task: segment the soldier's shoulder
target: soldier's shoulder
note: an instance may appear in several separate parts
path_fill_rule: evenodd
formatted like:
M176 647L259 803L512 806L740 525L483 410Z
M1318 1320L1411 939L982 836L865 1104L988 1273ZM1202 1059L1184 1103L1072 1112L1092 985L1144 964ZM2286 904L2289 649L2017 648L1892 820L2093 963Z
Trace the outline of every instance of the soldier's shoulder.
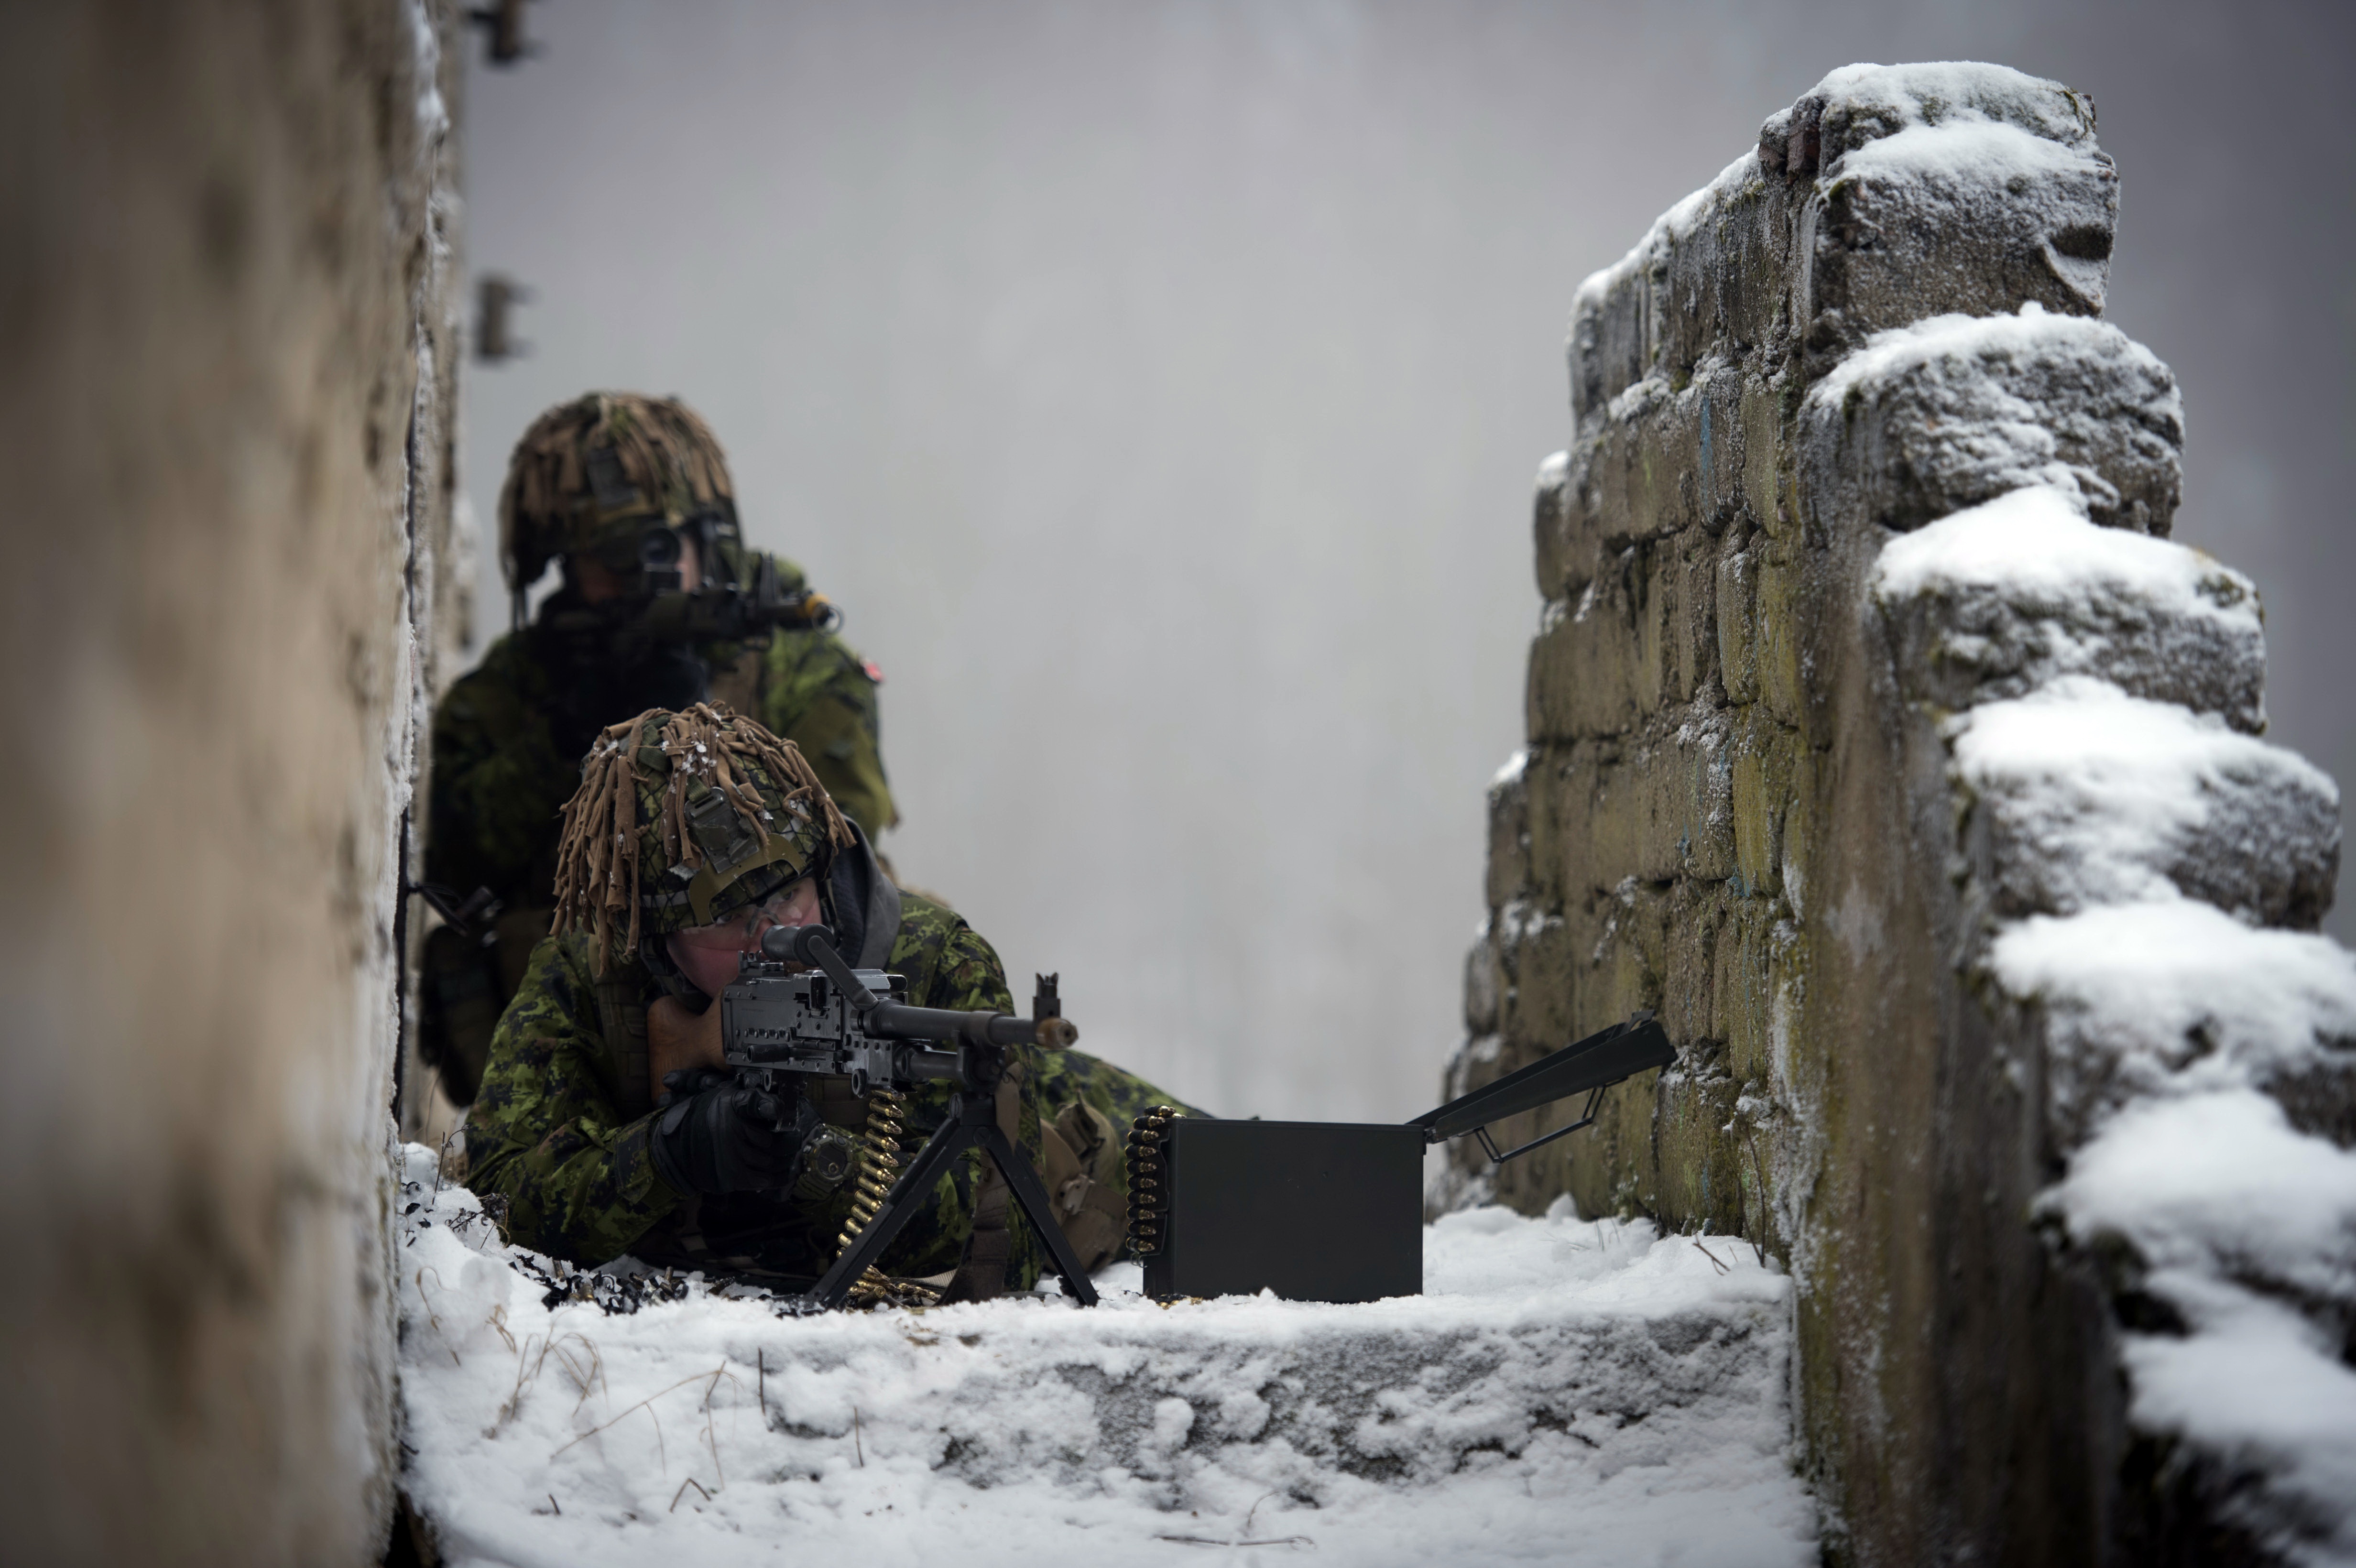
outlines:
M879 667L857 652L834 632L813 628L782 628L773 634L767 656L771 676L794 687L814 689L846 684L862 692L882 683L883 674Z
M510 1019L523 1023L536 1018L588 1020L596 1012L595 995L601 978L596 970L592 939L582 932L570 932L544 936L534 948L503 1025ZM642 967L634 961L609 970L609 975L626 985L643 986L646 977Z
M953 909L935 900L903 888L900 927L892 959L895 968L922 968L929 973L945 967L977 962L994 968L1000 963L991 944Z
M527 699L547 683L541 666L527 636L510 631L496 639L476 666L454 680L436 707L439 713L467 716L488 715L507 705Z

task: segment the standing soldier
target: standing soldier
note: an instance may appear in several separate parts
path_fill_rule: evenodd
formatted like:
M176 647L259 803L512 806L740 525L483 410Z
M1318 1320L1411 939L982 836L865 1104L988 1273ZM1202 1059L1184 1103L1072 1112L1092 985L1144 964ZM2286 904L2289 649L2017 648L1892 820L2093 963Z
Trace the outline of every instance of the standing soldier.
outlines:
M874 1193L889 1188L902 1135L921 1139L943 1119L950 1087L934 1083L904 1096L846 1078L802 1078L784 1103L722 1072L719 994L769 927L826 923L853 965L903 975L916 1006L1012 1012L1012 999L995 951L954 912L890 883L860 830L839 813L796 748L727 710L699 706L680 713L654 709L604 730L584 764L563 822L556 933L541 941L498 1029L468 1129L471 1185L507 1200L503 1227L510 1241L590 1266L628 1253L646 1263L815 1278L833 1261L858 1204L857 1181L814 1175L813 1140L862 1138L862 1179ZM1119 1250L1127 1185L1114 1130L1168 1097L1145 1081L1080 1051L1013 1048L995 1101L1000 1131L1038 1168L1058 1224L1087 1269L1102 1265ZM967 1156L883 1257L886 1272L969 1299L1032 1285L1045 1260L1028 1227L1011 1223L1009 1189L993 1168Z
M513 626L445 696L434 715L424 879L447 921L426 939L421 981L420 1048L456 1104L473 1100L493 1029L551 916L560 812L579 782L580 759L602 728L650 707L722 702L795 742L841 811L872 838L898 820L879 753L876 673L829 629L839 617L792 563L744 548L723 451L704 423L678 400L598 392L547 411L516 445L500 500L501 561L513 603ZM553 559L562 568L563 584L525 624L523 595Z

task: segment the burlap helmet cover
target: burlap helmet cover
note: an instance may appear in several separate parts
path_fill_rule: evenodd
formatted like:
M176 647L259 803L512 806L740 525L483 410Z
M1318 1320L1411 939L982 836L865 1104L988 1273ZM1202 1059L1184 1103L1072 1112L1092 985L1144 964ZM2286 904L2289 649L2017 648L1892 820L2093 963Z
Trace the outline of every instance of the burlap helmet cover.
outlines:
M705 423L679 400L623 392L594 392L548 410L528 429L512 453L499 504L501 564L511 591L535 581L555 556L594 549L614 529L641 530L651 522L675 523L711 505L734 501L732 485L722 448Z
M708 923L804 874L821 870L834 850L854 842L852 831L796 746L725 707L701 704L678 713L656 708L603 731L583 763L583 783L564 809L556 887L556 932L583 931L593 937L595 969L603 974L613 952L634 953L642 938Z

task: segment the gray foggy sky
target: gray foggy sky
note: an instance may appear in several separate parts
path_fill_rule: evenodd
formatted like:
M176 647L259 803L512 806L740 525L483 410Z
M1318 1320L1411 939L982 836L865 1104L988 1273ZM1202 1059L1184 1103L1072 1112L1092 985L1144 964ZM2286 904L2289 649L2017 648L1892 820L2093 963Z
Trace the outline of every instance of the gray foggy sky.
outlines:
M1524 656L1537 610L1526 528L1531 475L1569 436L1561 339L1576 284L1753 142L1760 121L1851 60L1990 59L2091 91L2124 187L2110 317L2175 367L2188 408L2187 494L2176 533L2256 578L2269 610L2274 738L2356 778L2356 626L2340 603L2350 584L2350 372L2356 351L2350 7L2273 5L1384 5L1346 3L629 4L542 0L530 12L545 52L514 71L474 70L466 109L467 260L538 291L519 322L531 357L472 375L467 485L486 530L483 629L504 624L488 532L507 448L541 407L596 386L678 392L703 411L729 449L750 536L797 559L849 611L848 639L883 667L885 754L907 823L884 841L907 880L945 892L999 947L1016 980L1054 966L1090 1047L1223 1114L1397 1118L1429 1107L1454 1045L1462 955L1479 919L1484 785L1519 741Z

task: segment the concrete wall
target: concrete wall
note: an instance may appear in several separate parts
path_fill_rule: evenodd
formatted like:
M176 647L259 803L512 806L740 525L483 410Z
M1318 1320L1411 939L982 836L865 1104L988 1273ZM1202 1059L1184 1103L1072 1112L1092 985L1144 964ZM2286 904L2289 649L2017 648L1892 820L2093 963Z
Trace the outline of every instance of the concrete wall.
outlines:
M0 773L0 973L8 1083L0 1108L0 1554L17 1562L362 1563L382 1552L393 1485L389 1122L399 997L397 891L422 697L434 675L452 573L455 9L439 0L257 6L204 1L165 7L101 3L9 7L0 25L0 467L9 488L1 696L15 761Z
M1440 1206L1491 1195L1529 1212L1569 1192L1585 1212L1643 1211L1671 1225L1752 1237L1791 1266L1799 1285L1801 1438L1837 1560L1877 1563L2127 1561L2153 1546L2154 1520L2199 1515L2181 1478L2132 1480L2116 1281L2035 1218L2084 1126L2058 1113L2035 997L2007 992L1987 957L2004 925L2100 896L2208 900L2248 924L2315 925L2337 869L2337 795L2307 780L2254 813L2283 828L2145 855L2158 891L2104 892L1964 774L1953 748L1967 709L2074 679L2245 731L2262 727L2263 642L2249 584L2164 539L2179 499L2182 417L2167 368L2100 320L2117 192L2083 95L1992 67L1914 67L1837 71L1579 295L1569 348L1573 443L1540 471L1533 531L1545 611L1527 668L1528 745L1492 788L1487 927L1467 960L1467 1044L1445 1087L1459 1093L1643 1007L1658 1010L1682 1054L1677 1068L1611 1092L1598 1126L1493 1172L1462 1146L1433 1194ZM1924 527L2028 490L2053 498L2059 518L2016 553L2048 566L2073 529L2160 550L2166 559L2107 599L2083 578L1885 593L1884 547ZM1568 1119L1566 1105L1501 1130L1522 1138Z

